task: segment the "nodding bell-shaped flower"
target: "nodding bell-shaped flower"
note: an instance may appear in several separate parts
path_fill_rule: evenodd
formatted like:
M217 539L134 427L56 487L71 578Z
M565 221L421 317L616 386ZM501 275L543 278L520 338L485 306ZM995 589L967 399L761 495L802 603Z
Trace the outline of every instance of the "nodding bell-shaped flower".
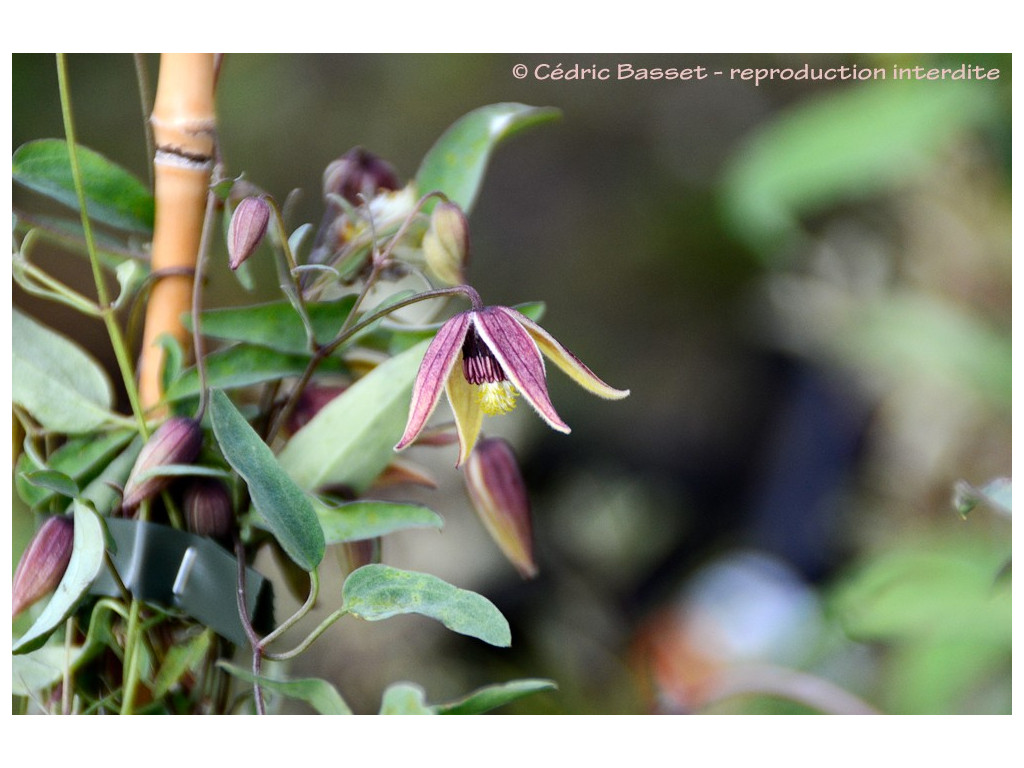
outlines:
M414 441L435 409L443 387L454 412L460 448L457 467L467 459L478 437L484 416L511 412L520 393L549 426L560 432L569 433L570 429L555 411L548 394L542 354L589 392L608 399L624 399L630 392L610 387L541 327L514 309L501 306L477 307L460 313L443 324L427 349L416 378L406 429L394 450L402 450Z

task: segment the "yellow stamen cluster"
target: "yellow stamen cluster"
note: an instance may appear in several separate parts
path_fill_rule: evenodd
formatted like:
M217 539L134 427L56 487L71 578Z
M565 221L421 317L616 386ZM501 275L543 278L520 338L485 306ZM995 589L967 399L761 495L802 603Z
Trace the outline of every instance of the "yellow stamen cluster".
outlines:
M486 415L498 415L510 412L515 408L518 392L514 386L507 380L496 382L484 382L478 386L477 400Z

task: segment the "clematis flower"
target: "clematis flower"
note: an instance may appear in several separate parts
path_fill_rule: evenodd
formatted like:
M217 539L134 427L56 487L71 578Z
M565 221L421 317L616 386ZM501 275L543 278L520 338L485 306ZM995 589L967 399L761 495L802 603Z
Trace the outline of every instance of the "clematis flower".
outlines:
M402 450L415 440L434 410L444 387L454 413L460 446L458 466L467 459L478 437L484 416L511 412L520 393L549 426L560 432L569 433L570 429L555 411L548 394L542 354L588 391L608 399L624 399L630 392L610 387L541 327L517 311L503 306L477 307L457 314L442 325L426 352L416 377L406 430L394 449Z

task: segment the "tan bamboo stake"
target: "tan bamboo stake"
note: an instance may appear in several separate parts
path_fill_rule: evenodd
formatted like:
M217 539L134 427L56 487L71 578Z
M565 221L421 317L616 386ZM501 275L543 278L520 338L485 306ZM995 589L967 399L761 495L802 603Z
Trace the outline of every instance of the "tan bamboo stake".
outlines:
M216 126L214 100L215 67L213 54L161 53L158 83L151 120L156 151L154 158L155 217L151 259L154 282L147 307L139 365L139 389L142 408L150 409L160 401L162 390L161 376L164 362L163 349L154 343L164 333L172 335L187 353L189 336L180 318L191 310L193 282L213 159Z

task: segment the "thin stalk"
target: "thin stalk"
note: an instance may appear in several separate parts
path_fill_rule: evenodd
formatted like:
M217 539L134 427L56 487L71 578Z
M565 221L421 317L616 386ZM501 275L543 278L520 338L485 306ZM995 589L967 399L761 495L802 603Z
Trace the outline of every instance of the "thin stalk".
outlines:
M261 672L263 653L262 645L259 637L252 625L246 604L245 581L246 570L245 549L240 539L236 537L234 545L236 558L238 563L238 571L236 595L238 612L241 623L252 648L253 656L252 669L254 677L253 689L257 714L266 714L261 685L259 679Z
M88 214L83 181L77 153L77 141L72 112L65 54L57 54L58 80L62 113L73 180L79 205L86 245L97 293L98 303L102 310L104 323L110 339L132 409L143 436L148 437L148 430L141 405L128 350L109 301L109 297L97 252L91 221Z
M329 627L349 611L343 607L334 611L321 622L300 644L290 651L277 653L265 652L264 654L267 659L274 661L284 661L298 656L311 646Z
M287 620L281 623L277 628L262 639L261 644L264 648L271 644L310 612L318 597L320 587L318 571L314 570L309 573L311 584L309 594L305 602L296 613Z

